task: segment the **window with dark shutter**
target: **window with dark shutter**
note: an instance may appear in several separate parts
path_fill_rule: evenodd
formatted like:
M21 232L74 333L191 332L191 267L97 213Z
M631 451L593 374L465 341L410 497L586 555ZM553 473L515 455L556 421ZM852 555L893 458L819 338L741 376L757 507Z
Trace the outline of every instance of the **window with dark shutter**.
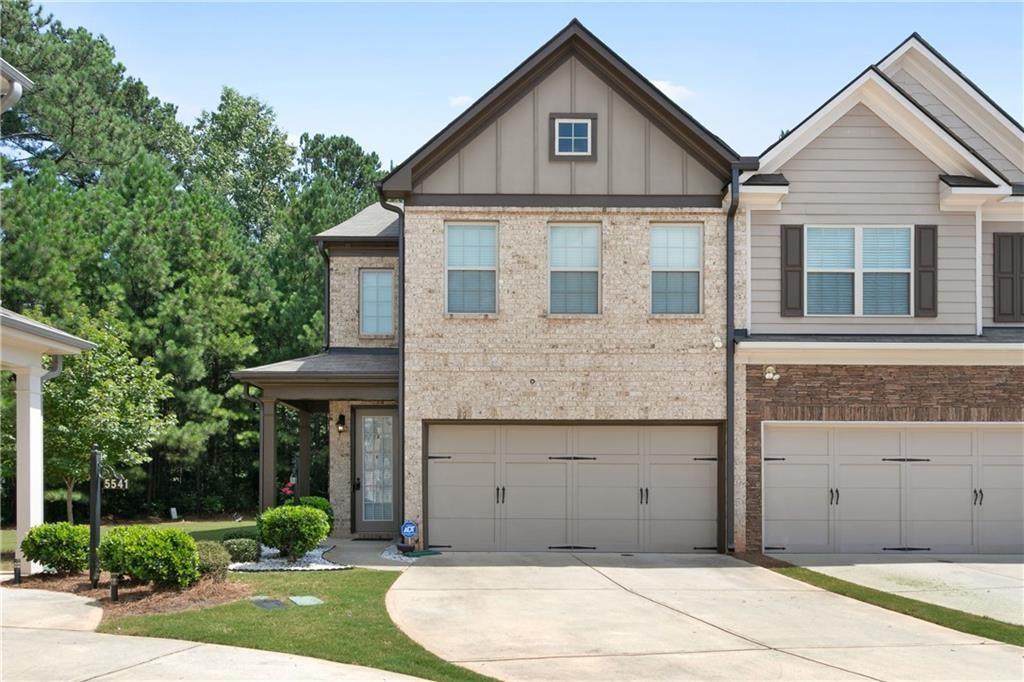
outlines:
M938 313L937 292L937 226L931 225L916 225L915 230L915 244L914 275L915 279L914 312L915 317L936 317Z
M993 322L1024 322L1024 234L996 233L993 237Z
M781 274L781 316L786 317L799 317L804 315L803 296L803 225L782 225L781 230L781 252L780 256Z

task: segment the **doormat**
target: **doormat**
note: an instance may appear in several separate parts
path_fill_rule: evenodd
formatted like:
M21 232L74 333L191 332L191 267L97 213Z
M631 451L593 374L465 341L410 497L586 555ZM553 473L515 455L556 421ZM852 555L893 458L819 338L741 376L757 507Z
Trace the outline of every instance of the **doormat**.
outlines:
M288 599L299 606L310 606L323 604L323 601L314 596L292 596Z
M419 558L418 557L434 556L441 555L442 552L435 550L428 549L426 550L413 551L405 553L406 556Z
M282 609L287 608L287 604L279 600L267 598L254 597L249 600L255 606L264 609L269 610Z

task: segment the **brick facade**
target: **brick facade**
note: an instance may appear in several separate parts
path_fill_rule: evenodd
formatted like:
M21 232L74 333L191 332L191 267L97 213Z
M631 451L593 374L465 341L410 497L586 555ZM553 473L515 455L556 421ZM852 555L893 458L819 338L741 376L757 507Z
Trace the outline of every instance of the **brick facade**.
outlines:
M761 546L761 423L770 420L804 421L980 422L1024 422L1024 367L946 366L775 365L781 377L777 382L764 379L762 365L746 365L745 370L746 476L745 480L746 518L746 550L758 550Z
M395 337L366 337L360 335L359 324L359 308L360 296L359 285L360 269L390 269L396 272L394 284L397 292L397 256L332 255L330 259L330 282L331 300L330 323L330 344L336 347L393 347L397 345ZM397 296L393 296L393 320L398 325Z

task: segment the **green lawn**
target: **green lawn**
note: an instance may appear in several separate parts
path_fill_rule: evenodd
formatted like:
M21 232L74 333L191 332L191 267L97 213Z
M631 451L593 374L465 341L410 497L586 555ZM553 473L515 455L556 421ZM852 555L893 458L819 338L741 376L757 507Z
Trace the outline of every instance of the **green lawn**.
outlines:
M912 599L863 586L797 566L783 566L770 569L781 574L838 594L963 632L1019 646L1024 646L1024 627L945 607Z
M243 528L255 528L255 520L244 520L240 522L229 520L216 520L214 521L170 521L141 524L146 525L178 528L190 534L197 540L220 540L228 530ZM13 554L16 542L16 531L12 528L0 530L0 571L12 571ZM122 524L102 525L101 533L112 528Z
M125 617L102 623L99 632L190 640L282 652L383 669L436 680L486 680L490 679L443 661L413 642L394 625L386 611L383 597L399 573L355 569L350 571L234 574L229 579L250 583L253 595L266 595L286 601L289 596L312 595L325 601L322 605L269 610L257 608L247 600L203 609L175 613Z

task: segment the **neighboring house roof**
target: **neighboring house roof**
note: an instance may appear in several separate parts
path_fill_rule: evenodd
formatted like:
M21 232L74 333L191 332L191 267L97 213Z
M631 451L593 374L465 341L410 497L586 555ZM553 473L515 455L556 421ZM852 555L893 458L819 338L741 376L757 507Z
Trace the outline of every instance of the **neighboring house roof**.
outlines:
M996 187L996 184L989 181L977 179L969 176L953 175L940 175L939 178L943 183L951 187Z
M1009 181L987 160L966 144L945 125L904 91L876 66L869 66L785 135L764 150L760 156L763 173L774 173L798 152L858 103L863 103L949 175L982 176L994 185L1009 187ZM752 174L744 174L743 181L749 180Z
M0 74L8 81L20 83L23 89L27 91L34 87L34 82L16 68L5 60L0 57Z
M720 174L724 180L729 177L731 164L739 160L739 155L720 138L713 134L601 41L574 18L566 27L541 47L388 175L381 184L387 197L400 197L410 192L418 179L452 155L512 104L519 100L538 78L570 57L576 56L624 97L711 170Z
M782 173L759 173L751 176L742 184L746 186L788 186L789 182Z
M367 381L396 380L398 373L398 359L397 348L343 348L337 347L315 355L287 360L232 372L231 376L239 381L264 383L276 380L292 383L307 381L321 382L335 380L349 381L356 380Z
M12 332L40 346L40 352L58 354L96 349L96 344L54 327L32 319L5 308L0 307L0 331L5 336Z
M314 240L320 243L353 242L396 242L399 235L399 223L398 216L395 212L385 209L378 202L368 206L343 222L314 236Z

